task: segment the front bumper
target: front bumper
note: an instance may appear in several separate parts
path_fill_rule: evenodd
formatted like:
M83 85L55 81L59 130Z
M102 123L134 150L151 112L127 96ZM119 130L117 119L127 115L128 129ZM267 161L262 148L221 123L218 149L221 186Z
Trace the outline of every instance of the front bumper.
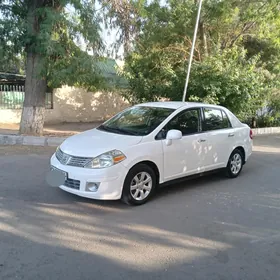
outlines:
M69 166L61 164L57 159L55 155L53 155L50 160L50 164L57 169L62 171L67 172L67 179L63 185L57 186L61 189L68 192L79 196L93 199L106 200L117 200L121 198L124 181L128 171L125 166L121 163L118 164L109 168L99 169L92 169L77 167ZM100 185L96 191L89 191L87 187L91 183L96 183Z

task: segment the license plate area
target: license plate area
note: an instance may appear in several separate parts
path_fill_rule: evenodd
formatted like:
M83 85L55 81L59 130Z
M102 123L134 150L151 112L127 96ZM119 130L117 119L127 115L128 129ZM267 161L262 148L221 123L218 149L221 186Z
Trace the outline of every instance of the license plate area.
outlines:
M57 168L53 166L51 166L51 172L55 172L52 174L63 175L65 182L68 178L68 173Z
M47 178L47 181L50 186L57 187L65 184L65 182L68 178L68 173L57 168L53 166L51 166L48 174L46 180Z

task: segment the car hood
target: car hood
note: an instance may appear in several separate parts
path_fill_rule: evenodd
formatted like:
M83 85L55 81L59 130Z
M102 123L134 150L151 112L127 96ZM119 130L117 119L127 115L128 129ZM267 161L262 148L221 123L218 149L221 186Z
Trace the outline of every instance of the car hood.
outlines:
M103 153L116 149L123 151L126 147L136 145L142 140L142 136L134 136L126 135L111 133L103 131L96 129L92 129L70 137L63 142L60 147L63 152L73 156L88 157L95 157Z

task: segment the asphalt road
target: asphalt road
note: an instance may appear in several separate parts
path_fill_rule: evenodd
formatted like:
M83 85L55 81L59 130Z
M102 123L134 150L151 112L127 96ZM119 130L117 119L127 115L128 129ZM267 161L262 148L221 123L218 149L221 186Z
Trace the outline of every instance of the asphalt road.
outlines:
M280 136L261 137L255 139L254 153L238 179L225 179L218 174L162 189L150 203L139 207L130 207L118 202L100 202L84 199L47 186L43 179L48 166L48 160L54 149L19 147L0 147L0 279L53 279L99 279L180 279L184 280L195 279L211 280L224 279L280 280Z

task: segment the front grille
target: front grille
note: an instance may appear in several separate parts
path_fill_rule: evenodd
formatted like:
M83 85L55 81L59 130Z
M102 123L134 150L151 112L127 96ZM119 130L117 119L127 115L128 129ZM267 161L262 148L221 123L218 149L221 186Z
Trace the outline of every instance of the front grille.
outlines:
M77 157L71 156L69 161L67 165L79 167L83 167L87 165L92 159L92 158L81 157Z
M92 159L93 158L83 157L72 156L65 153L60 149L57 149L56 153L56 157L59 161L61 163L65 165L73 166L78 167L85 167Z
M69 160L69 155L66 154L61 151L61 149L57 149L56 153L56 157L59 161L59 162L63 164L67 164L67 163Z
M80 189L80 182L79 180L69 179L69 178L65 181L64 185L67 187L78 190Z

